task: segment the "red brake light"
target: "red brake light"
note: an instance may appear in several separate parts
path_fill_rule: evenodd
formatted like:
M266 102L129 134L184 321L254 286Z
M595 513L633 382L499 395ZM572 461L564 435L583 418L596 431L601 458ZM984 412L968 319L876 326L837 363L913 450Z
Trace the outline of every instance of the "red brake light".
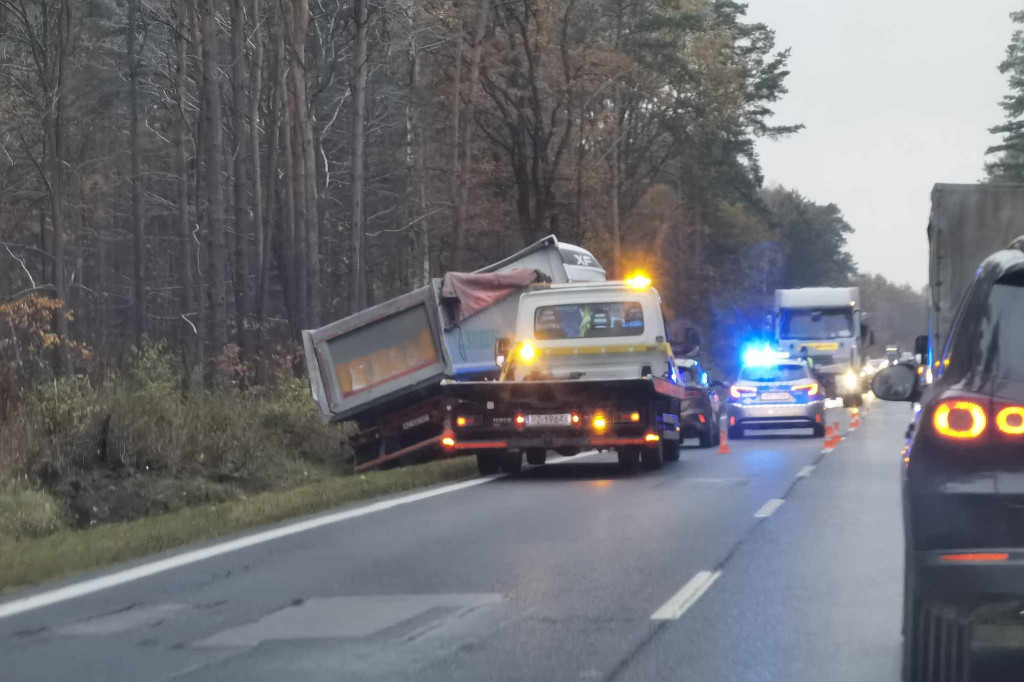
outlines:
M814 382L809 383L801 384L794 385L791 390L792 392L799 391L807 391L807 395L810 396L816 395L818 393L819 387L818 383Z
M730 395L734 398L740 399L745 395L751 395L756 394L757 389L753 387L741 386L734 385L730 387Z
M1007 435L1011 435L1015 436L1024 434L1024 407L1017 405L1010 405L1002 408L996 415L995 422L999 431Z
M937 433L943 437L960 440L967 440L979 437L985 431L987 424L987 417L984 409L980 404L967 400L953 399L941 401L935 409L932 420L933 425Z

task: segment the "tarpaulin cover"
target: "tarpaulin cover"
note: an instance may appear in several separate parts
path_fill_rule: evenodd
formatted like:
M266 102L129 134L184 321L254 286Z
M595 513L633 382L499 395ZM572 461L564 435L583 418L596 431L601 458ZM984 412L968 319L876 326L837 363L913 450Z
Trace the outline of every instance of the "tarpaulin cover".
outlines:
M538 280L538 274L536 270L525 268L520 268L498 273L469 273L451 272L446 274L441 289L441 296L445 298L458 298L459 306L456 321L464 320L479 311L492 305Z

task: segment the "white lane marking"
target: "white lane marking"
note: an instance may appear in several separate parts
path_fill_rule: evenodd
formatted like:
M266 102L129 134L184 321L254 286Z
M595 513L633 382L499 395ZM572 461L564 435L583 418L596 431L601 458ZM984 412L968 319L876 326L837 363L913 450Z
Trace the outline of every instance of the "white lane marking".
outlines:
M806 465L798 471L795 478L804 478L809 477L814 470L816 465Z
M499 474L469 480L397 498L381 501L357 508L322 516L256 533L233 540L194 550L113 573L0 604L0 619L5 618L90 594L221 555L336 523L470 488L504 477Z
M651 620L677 620L706 592L721 575L721 571L708 571L704 570L697 573L674 595L651 616Z
M579 453L573 456L565 457L558 456L560 458L552 461L547 461L546 465L569 463L573 461L601 454L598 450L592 450Z
M785 500L777 498L768 501L754 514L755 518L766 518L771 516L777 510L781 507Z

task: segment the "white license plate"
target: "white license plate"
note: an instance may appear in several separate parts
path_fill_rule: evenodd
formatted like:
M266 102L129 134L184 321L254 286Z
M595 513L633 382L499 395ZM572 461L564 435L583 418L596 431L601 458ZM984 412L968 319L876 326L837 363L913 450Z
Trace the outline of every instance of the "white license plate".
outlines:
M792 401L793 399L790 393L786 392L766 392L761 394L761 399L767 401Z
M526 415L526 426L567 426L571 425L571 414L544 414L540 415Z

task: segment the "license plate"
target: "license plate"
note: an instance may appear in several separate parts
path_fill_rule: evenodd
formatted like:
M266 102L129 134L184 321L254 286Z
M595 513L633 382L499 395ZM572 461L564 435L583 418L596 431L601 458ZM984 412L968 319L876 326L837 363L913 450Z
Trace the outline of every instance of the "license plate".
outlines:
M545 426L567 426L571 425L571 414L544 414L540 415L526 415L526 426L530 427Z
M784 392L766 392L761 394L761 399L767 401L792 401L793 399L790 393Z

